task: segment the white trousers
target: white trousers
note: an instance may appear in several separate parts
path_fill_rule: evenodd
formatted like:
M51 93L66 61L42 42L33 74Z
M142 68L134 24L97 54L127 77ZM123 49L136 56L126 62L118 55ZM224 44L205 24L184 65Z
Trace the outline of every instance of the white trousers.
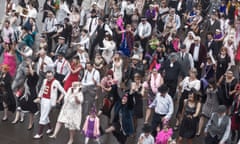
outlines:
M48 124L50 122L49 118L49 114L51 110L51 108L52 108L50 99L43 98L41 99L40 112L40 117L39 124L44 125Z

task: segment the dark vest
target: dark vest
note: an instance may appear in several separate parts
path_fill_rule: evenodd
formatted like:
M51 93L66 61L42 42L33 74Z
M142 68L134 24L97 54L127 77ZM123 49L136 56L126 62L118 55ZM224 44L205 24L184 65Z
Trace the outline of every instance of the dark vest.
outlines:
M183 60L182 57L182 53L179 53L179 62L181 66L181 71L183 76L187 76L189 71L191 68L189 57L189 53L185 53Z
M220 139L222 138L227 127L228 126L229 118L228 116L224 116L222 120L220 125L218 125L219 116L216 114L214 114L212 119L211 124L209 127L208 131L212 137L213 137L217 136L219 140Z
M104 23L101 27L100 24L97 28L97 35L96 39L98 40L100 48L101 47L103 47L103 42L105 35L105 31L106 33L105 29L105 25Z

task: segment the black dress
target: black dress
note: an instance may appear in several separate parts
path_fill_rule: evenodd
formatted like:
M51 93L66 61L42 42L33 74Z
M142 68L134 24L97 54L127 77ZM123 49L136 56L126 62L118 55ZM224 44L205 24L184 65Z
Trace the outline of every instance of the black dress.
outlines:
M136 118L143 118L143 103L142 96L141 92L142 88L141 86L136 93L135 91L132 95L134 99L134 102L133 113Z
M220 79L221 76L224 75L228 67L228 63L230 62L230 57L228 56L223 57L225 58L221 58L219 55L217 58L217 63L216 74L216 78L217 80Z
M13 93L11 86L12 82L12 79L9 73L7 73L6 72L5 77L3 73L0 77L0 109L1 111L4 110L3 102L7 104L7 106L8 110L12 112L13 113L15 112L16 108L16 103Z
M184 138L193 138L195 136L197 129L198 122L198 118L197 117L195 118L189 118L186 116L193 116L193 115L196 111L196 106L192 108L192 107L189 106L188 101L185 108L185 110L182 122L180 126L179 136L183 137Z
M228 107L230 107L232 104L234 97L234 95L229 95L229 92L234 90L235 87L237 83L237 79L235 78L229 83L226 82L226 78L224 78L221 83L219 87L218 88L218 94L217 92L218 96L219 102L220 105L224 105Z
M112 91L108 92L103 101L103 107L101 109L104 115L108 116L110 119L112 109L116 102L117 101L119 101L118 88L116 84L112 85L111 86L111 90Z
M36 103L33 102L36 97L37 99L37 93L36 88L38 81L38 76L35 72L34 75L29 75L27 76L27 80L25 82L25 89L24 94L20 99L20 103L19 101L20 106L23 111L28 111L34 114L35 113L38 111L38 107Z

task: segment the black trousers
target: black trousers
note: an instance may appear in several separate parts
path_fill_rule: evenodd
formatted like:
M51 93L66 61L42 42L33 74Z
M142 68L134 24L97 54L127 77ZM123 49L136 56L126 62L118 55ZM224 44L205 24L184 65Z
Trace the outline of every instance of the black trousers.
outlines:
M220 140L216 137L218 136L213 137L209 134L207 134L207 136L205 138L205 144L219 144Z
M169 89L169 94L174 100L176 92L176 91L178 80L177 79L175 80L167 80L165 79L164 81Z
M103 47L103 40L101 37L100 39L98 35L93 41L93 42L89 50L89 57L91 61L94 57L96 52L96 46L99 45L99 47Z
M200 62L194 61L194 65L197 70L197 78L200 79L201 77L201 75L202 69L200 68L201 64Z
M55 32L50 32L46 34L47 38L47 43L48 45L47 49L47 53L48 55L51 51L52 53L53 48L52 47L52 40L54 39L50 38L55 34L57 33Z
M152 124L151 122L152 126L152 133L154 137L158 134L157 133L156 129L159 125L162 130L163 125L162 122L162 118L166 115L162 115L160 114L154 113L152 119Z

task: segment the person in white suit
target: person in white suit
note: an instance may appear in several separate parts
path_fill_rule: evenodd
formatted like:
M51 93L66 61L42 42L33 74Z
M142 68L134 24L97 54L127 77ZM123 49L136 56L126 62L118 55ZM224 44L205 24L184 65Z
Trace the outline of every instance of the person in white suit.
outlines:
M43 134L43 130L45 125L49 126L46 132L48 134L52 133L52 129L50 124L49 115L50 112L52 107L56 106L56 105L58 90L64 95L66 95L66 93L64 89L61 85L59 81L55 79L52 71L47 71L46 75L46 79L44 79L42 86L40 90L38 98L37 98L33 101L37 103L40 102L40 112L39 129L37 134L32 138L37 139L38 139L42 138Z

